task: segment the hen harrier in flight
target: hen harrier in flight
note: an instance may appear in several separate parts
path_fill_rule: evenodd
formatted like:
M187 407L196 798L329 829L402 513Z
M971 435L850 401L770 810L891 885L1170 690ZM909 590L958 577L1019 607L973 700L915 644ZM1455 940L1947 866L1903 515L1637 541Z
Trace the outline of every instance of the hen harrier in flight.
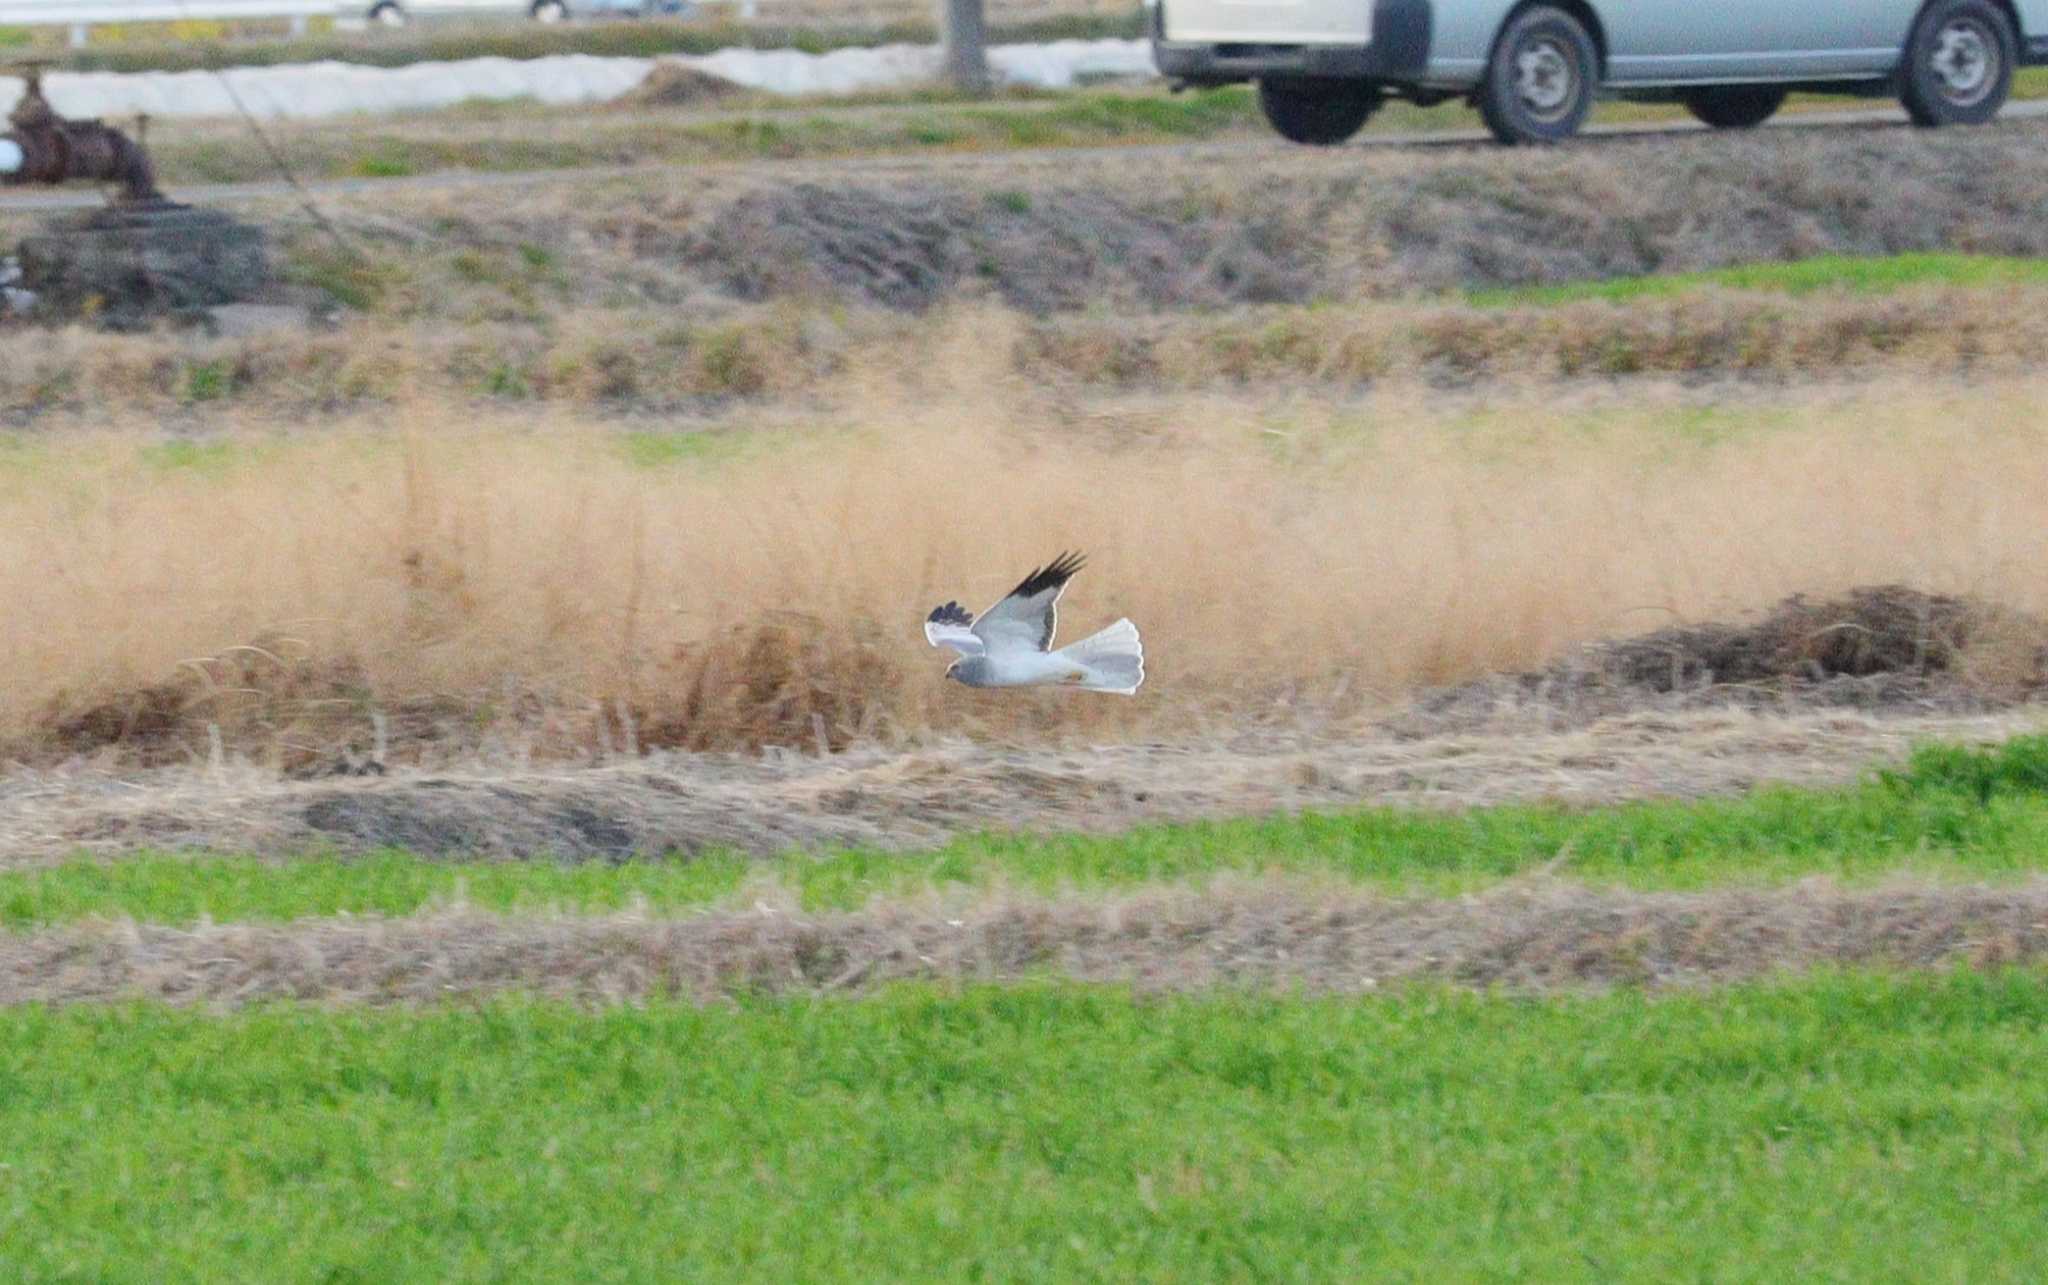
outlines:
M1121 619L1097 633L1056 651L1050 649L1056 626L1057 603L1069 580L1083 566L1082 556L1062 553L1050 564L1027 575L1007 596L976 618L952 600L931 611L924 627L930 644L962 653L945 671L947 677L972 687L1004 687L1058 685L1127 695L1134 694L1144 680L1143 653L1138 630L1128 619Z

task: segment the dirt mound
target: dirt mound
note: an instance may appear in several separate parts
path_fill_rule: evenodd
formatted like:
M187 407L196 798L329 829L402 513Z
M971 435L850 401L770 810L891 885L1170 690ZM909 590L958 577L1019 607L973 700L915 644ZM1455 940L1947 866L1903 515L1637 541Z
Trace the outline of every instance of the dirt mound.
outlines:
M1422 697L1398 723L1437 733L1496 715L1502 704L1535 705L1572 723L1610 715L1620 710L1691 708L1711 705L1821 707L1962 712L2006 708L2037 698L2048 688L2048 622L1992 604L1893 585L1859 587L1838 598L1789 597L1755 621L1676 626L1625 640L1589 645L1545 669L1464 684Z
M747 92L745 87L737 83L677 62L664 60L657 62L645 79L633 89L613 101L612 105L621 108L660 107L687 107L719 102Z
M60 692L44 710L39 730L0 748L19 762L117 752L127 762L146 767L181 765L253 746L270 746L278 768L292 777L337 774L358 770L381 771L385 746L430 744L447 738L451 724L463 723L463 702L450 698L393 702L377 716L384 745L373 744L358 707L367 681L359 664L350 659L323 660L305 655L292 641L267 636L212 656L186 660L166 679L86 702Z
M2025 966L2048 957L2048 884L2038 880L2006 888L1909 886L1854 893L1819 887L1649 895L1543 882L1455 900L1394 899L1277 883L1046 901L998 899L973 908L885 905L847 914L805 915L776 908L685 916L511 917L455 912L392 920L353 917L275 925L91 925L0 937L0 1005L145 999L234 1005L281 998L376 1004L431 1002L514 991L603 1004L669 994L709 1001L734 994L856 992L901 980L1008 982L1053 975L1162 991L1273 986L1345 994L1413 981L1533 991L1726 984L1789 969Z
M1901 675L1920 677L1960 676L1970 647L1996 628L2006 613L1958 598L1890 585L1855 588L1842 598L1814 602L1799 594L1788 598L1756 623L1676 627L1600 648L1600 671L1616 680L1659 693L1700 686L1786 682L1824 682L1832 678Z

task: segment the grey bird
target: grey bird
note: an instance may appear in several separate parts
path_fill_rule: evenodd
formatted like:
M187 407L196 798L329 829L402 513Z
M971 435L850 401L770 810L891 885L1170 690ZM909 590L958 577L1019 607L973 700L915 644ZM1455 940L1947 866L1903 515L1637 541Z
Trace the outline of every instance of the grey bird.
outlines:
M925 632L931 644L961 653L945 672L947 677L971 687L990 688L1051 685L1127 695L1134 694L1144 679L1144 656L1138 629L1125 618L1092 635L1058 650L1050 649L1056 628L1058 602L1069 580L1084 565L1081 555L1062 553L1051 563L1028 574L1009 594L976 618L952 600L933 610L926 619Z

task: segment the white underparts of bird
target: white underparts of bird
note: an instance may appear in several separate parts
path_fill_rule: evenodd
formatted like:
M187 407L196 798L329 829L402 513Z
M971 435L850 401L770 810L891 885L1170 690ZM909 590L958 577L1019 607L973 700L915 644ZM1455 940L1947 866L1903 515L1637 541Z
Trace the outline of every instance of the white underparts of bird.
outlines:
M1086 638L1054 651L1051 646L1057 623L1057 604L1069 580L1084 564L1081 555L1062 553L1046 566L1032 571L1005 597L976 618L952 600L931 611L924 629L931 644L961 653L945 672L947 677L971 687L1061 686L1127 695L1134 694L1144 679L1144 657L1138 629L1125 618Z

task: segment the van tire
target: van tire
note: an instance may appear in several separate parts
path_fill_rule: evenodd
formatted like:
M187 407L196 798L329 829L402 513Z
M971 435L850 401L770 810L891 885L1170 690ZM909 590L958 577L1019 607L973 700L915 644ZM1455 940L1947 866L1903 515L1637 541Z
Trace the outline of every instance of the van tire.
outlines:
M1378 86L1356 81L1262 78L1257 85L1258 104L1269 123L1282 137L1299 144L1325 146L1340 144L1354 136L1384 101Z
M1986 123L2002 108L2008 96L2017 59L2017 39L2004 13L1989 0L1933 0L1917 20L1905 46L1899 73L1902 103L1914 124L1924 127Z
M1590 110L1599 78L1598 54L1589 34L1576 18L1558 8L1537 3L1519 11L1507 21L1496 41L1475 98L1483 119L1497 140L1508 145L1555 143L1575 135Z
M1688 110L1699 121L1716 129L1748 129L1757 127L1774 115L1788 98L1788 90L1770 86L1730 85L1703 88L1689 92L1684 101Z

